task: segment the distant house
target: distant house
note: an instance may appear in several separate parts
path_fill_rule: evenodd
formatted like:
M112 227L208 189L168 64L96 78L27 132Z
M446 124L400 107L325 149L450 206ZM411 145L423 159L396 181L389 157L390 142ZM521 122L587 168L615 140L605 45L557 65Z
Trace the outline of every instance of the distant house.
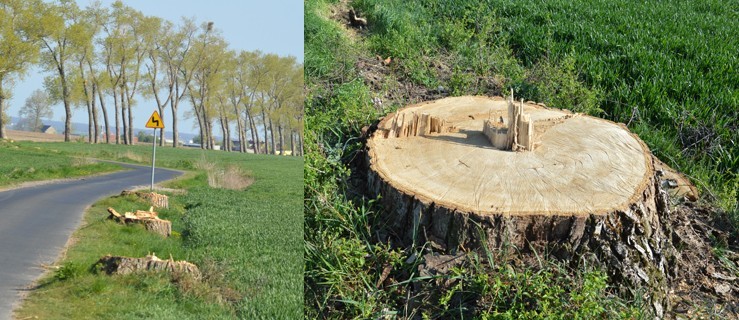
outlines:
M41 131L42 133L51 134L57 134L57 132L55 128L49 125L44 125L43 127L42 125Z

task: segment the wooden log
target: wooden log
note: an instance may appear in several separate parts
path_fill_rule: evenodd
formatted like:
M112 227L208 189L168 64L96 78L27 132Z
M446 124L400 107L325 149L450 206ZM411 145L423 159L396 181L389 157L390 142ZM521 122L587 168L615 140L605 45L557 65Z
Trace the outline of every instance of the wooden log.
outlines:
M114 208L110 207L107 209L110 214L109 218L124 224L133 223L139 223L144 225L145 229L159 234L168 237L171 235L171 221L160 219L157 215L157 213L153 211L153 207L148 211L137 210L136 212L126 212L123 214L118 213Z
M187 261L176 261L172 259L163 260L152 254L142 258L136 258L120 256L115 256L107 255L98 260L95 265L101 270L110 275L115 274L119 274L123 275L141 272L155 272L178 273L188 274L197 279L201 278L201 274L197 266Z
M427 113L432 117L443 118L451 126L459 127L461 132L436 135L440 140L411 137L402 141L389 141L380 135L367 140L368 190L381 197L385 220L403 246L430 244L442 251L453 254L459 251L514 246L523 251L549 252L560 259L578 264L583 257L595 256L607 271L614 285L629 293L628 288L643 286L650 289L642 298L649 302L657 315L662 317L668 305L667 283L672 280L676 252L669 236L667 196L655 174L653 157L645 144L625 127L605 120L586 116L573 117L570 113L523 103L511 109L512 103L501 98L473 97L455 97L414 105L397 111L398 118L410 113ZM520 134L506 137L529 152L512 152L490 147L489 136L496 124L488 118L507 114L518 121L510 121L507 134L513 129ZM382 120L377 126L380 131L389 125Z

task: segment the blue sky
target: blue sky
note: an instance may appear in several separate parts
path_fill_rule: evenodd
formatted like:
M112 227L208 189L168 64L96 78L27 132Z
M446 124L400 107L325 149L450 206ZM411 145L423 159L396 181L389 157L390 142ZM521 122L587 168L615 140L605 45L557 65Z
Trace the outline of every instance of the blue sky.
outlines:
M214 28L218 29L229 44L231 49L252 51L257 50L267 53L273 53L283 56L294 55L301 63L303 59L303 2L298 0L259 1L252 0L124 0L123 3L150 16L157 16L176 23L180 22L182 17L193 17L198 24L209 21L214 21ZM16 116L21 107L34 90L43 88L43 78L48 74L37 69L31 69L23 80L17 81L13 91L13 97L8 103L7 115ZM138 103L134 108L134 128L143 128L149 117L156 107L154 102L138 98ZM182 114L191 108L186 102L180 109L180 132L197 133L195 119L186 120ZM85 110L73 110L73 122L87 122L87 115ZM64 115L63 105L55 105L53 120L63 119ZM77 0L78 5L83 8L87 6L95 0ZM109 8L113 0L102 0L103 5Z

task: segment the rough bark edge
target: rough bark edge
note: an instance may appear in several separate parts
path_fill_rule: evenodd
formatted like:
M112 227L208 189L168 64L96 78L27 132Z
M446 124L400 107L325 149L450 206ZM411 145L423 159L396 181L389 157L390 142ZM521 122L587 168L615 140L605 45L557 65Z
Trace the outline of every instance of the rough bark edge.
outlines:
M669 309L668 283L675 275L676 251L669 238L669 210L666 192L660 188L660 179L653 174L648 179L636 200L624 209L616 209L609 213L593 213L585 215L539 215L482 214L461 211L436 204L398 190L372 170L367 170L369 191L381 197L380 202L385 209L385 220L389 229L396 233L402 245L417 245L428 243L437 250L452 254L462 250L477 249L482 247L497 248L512 246L527 251L549 252L561 259L577 265L588 256L596 256L595 260L606 269L612 282L623 292L631 292L630 288L648 288L643 297L651 306L656 315L661 316Z
M121 196L132 195L144 200L150 202L152 206L160 208L169 208L168 201L168 196L166 195L159 194L155 192L148 192L132 191L124 190L121 194Z
M542 252L547 251L564 260L579 263L579 258L593 253L606 268L612 281L620 284L622 290L641 286L652 289L645 298L652 303L655 313L661 315L668 304L666 299L667 281L674 275L675 251L666 234L665 226L669 217L664 190L660 190L657 182L652 181L652 187L646 189L643 194L645 201L633 204L626 210L618 210L606 215L570 216L535 215L521 216L499 215L482 215L446 208L395 192L386 184L380 184L384 194L381 203L390 211L387 219L389 226L399 234L404 244L418 245L428 241L437 249L453 254L460 250L482 247L497 248L511 245L524 251L533 249Z
M155 272L178 273L188 274L197 279L201 278L201 273L196 265L186 261L176 261L171 258L166 260L161 260L153 254L142 258L136 258L120 256L115 256L107 255L101 258L95 263L95 267L109 275L115 274L119 274L123 275L141 272Z

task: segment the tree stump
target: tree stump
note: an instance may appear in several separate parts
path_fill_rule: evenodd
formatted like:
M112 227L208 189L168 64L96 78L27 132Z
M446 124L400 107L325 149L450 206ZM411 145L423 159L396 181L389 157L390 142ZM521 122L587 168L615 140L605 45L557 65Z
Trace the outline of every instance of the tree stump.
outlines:
M108 274L128 274L146 271L174 273L183 273L188 274L198 279L202 276L197 266L187 261L175 261L172 259L164 260L160 259L153 254L140 258L134 258L128 257L107 255L98 260L96 264L101 270Z
M409 106L385 117L367 142L369 190L382 198L390 228L396 232L404 244L416 245L428 242L434 247L452 254L461 249L490 248L512 245L522 250L545 250L562 259L576 262L588 254L594 254L607 268L612 279L628 287L644 285L651 289L646 298L652 303L655 313L661 317L667 305L666 285L671 276L675 250L666 234L670 234L665 220L669 213L664 192L655 173L652 156L645 144L622 124L529 103L518 103L498 97L454 97ZM445 125L436 131L418 125L424 117Z
M110 214L108 219L113 219L123 224L134 223L138 223L143 224L147 231L148 230L160 234L166 237L171 236L171 221L158 218L157 213L153 211L153 206L147 211L138 210L135 212L126 212L121 214L111 207L107 209Z
M125 190L120 194L123 196L130 195L134 195L151 203L152 206L159 208L168 208L168 196L160 194L153 192L149 192L131 191Z

